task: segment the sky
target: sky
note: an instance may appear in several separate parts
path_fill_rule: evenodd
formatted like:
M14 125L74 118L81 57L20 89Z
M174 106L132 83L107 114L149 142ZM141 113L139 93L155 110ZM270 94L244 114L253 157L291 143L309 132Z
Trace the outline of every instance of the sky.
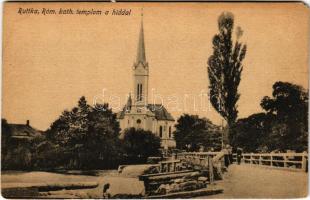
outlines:
M159 103L163 103L176 120L183 113L197 114L202 117L206 117L216 124L221 124L222 119L211 106L206 96L208 88L207 60L212 53L212 38L218 33L217 18L223 12L233 12L235 21L235 29L239 26L244 30L240 41L247 45L247 53L243 63L244 67L239 88L241 96L238 102L239 119L261 111L260 102L263 97L272 95L272 85L277 81L288 81L308 89L309 11L302 3L146 3L57 3L4 3L2 103L2 118L6 118L9 123L25 123L28 119L33 127L44 130L66 109L70 109L77 104L78 99L84 95L90 104L94 102L109 102L115 112L125 103L127 94L132 90L132 67L136 57L141 16L141 8L143 8L144 33L146 50L146 58L149 64L149 101ZM108 15L48 15L18 14L19 8L50 9L95 10L110 11ZM111 15L113 9L132 10L128 16Z

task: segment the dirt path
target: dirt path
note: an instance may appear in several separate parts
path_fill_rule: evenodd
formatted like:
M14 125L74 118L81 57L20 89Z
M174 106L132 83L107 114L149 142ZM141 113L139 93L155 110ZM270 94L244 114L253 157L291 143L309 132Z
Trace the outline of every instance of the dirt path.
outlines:
M219 186L223 187L224 191L222 194L215 195L202 198L294 198L303 197L307 196L308 192L308 174L303 172L296 172L277 169L271 169L254 166L247 165L231 165L225 175L224 180L218 183Z

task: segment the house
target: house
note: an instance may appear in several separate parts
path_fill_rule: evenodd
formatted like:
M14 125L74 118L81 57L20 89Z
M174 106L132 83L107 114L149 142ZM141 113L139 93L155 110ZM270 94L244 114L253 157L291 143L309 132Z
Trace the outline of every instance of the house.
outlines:
M30 123L28 119L25 124L8 124L8 127L11 132L11 138L17 141L28 141L34 138L34 137L42 135L43 132L32 127L30 124Z
M32 141L38 136L41 136L43 132L36 129L30 126L29 120L24 124L10 124L5 121L7 120L2 119L1 148L1 159L2 163L1 168L6 169L14 170L27 169L31 166L32 153L31 151L33 143Z

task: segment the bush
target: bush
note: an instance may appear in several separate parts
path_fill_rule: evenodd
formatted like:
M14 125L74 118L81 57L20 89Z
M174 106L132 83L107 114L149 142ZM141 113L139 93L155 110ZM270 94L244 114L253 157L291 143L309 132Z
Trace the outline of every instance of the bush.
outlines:
M159 156L160 154L159 150L160 146L160 138L151 132L140 129L131 128L125 130L124 133L123 145L127 163L144 163L146 162L148 157L151 156Z

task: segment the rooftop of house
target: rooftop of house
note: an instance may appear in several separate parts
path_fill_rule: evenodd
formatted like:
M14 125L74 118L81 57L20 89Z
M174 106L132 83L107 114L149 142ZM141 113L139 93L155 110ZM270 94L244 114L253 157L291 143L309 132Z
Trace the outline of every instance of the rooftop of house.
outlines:
M42 134L44 132L30 126L29 121L28 119L26 123L27 124L8 124L8 125L10 129L12 134L12 138L19 139L30 139L36 136L38 136Z

